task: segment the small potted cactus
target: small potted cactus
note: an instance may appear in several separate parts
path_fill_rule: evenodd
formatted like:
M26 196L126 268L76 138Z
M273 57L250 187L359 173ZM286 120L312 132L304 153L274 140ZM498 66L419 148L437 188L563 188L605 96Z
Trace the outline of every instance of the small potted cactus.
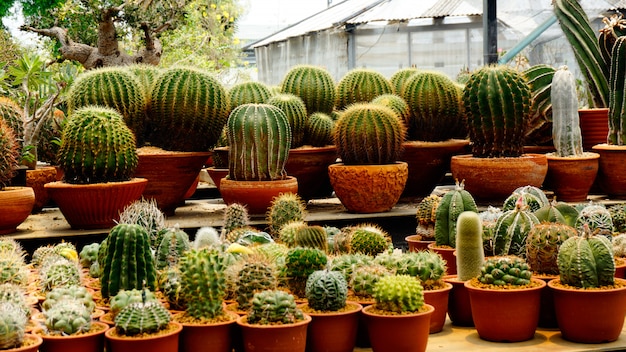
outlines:
M409 251L418 251L427 249L427 246L435 240L434 234L434 230L436 223L436 210L442 198L440 195L432 194L424 198L419 203L416 212L417 225L415 234L410 235L404 238L407 242Z
M366 319L368 333L373 350L385 352L399 351L416 352L426 350L430 328L430 318L434 311L434 307L424 302L423 288L418 278L408 275L389 275L379 279L374 287L374 295L375 303L362 309Z
M570 341L581 343L603 343L617 340L620 337L626 313L626 280L614 277L615 273L615 264L612 243L605 235L593 235L588 225L584 225L581 235L568 238L561 245L558 252L557 263L560 277L549 281L548 286L553 292L557 322L563 338Z
M18 303L6 300L0 300L0 327L1 336L0 341L0 350L4 351L37 352L42 343L42 337L36 334L26 333L26 328L28 321L28 314L26 309Z
M541 292L546 285L545 281L533 278L530 268L523 258L512 256L497 256L487 258L484 263L478 276L464 283L469 292L473 321L476 329L481 339L498 342L518 342L533 339L539 320Z

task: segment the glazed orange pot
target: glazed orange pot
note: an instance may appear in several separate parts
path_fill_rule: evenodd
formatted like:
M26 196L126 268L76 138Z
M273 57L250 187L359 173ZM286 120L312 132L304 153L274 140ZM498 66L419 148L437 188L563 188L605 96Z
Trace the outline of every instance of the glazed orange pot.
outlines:
M545 182L546 187L553 190L558 200L568 202L585 202L589 192L596 178L599 166L599 154L590 152L585 152L583 156L560 157L552 153L546 154L548 165L548 170Z
M272 324L268 325L252 324L247 323L247 316L242 316L238 318L237 323L241 328L243 338L244 350L247 352L304 352L306 347L307 335L307 328L312 319L309 315L304 314L305 319L301 321L291 324Z
M220 192L225 203L228 205L235 203L245 204L249 214L265 214L271 204L273 198L283 193L297 193L298 187L298 182L295 177L289 176L285 180L262 181L235 181L227 178L223 178L220 183Z
M411 313L404 315L381 315L371 312L375 305L368 306L363 309L363 313L366 317L366 321L371 344L373 351L382 352L421 352L426 350L430 328L430 320L434 310L433 306L425 304L427 308L426 312Z
M0 192L0 235L8 234L17 231L17 227L31 214L35 201L35 195L33 189L29 187L5 187Z
M429 333L431 334L441 332L445 323L447 315L448 307L449 294L452 289L452 284L446 282L444 288L433 290L424 290L424 302L434 307L435 309L430 319L430 326Z

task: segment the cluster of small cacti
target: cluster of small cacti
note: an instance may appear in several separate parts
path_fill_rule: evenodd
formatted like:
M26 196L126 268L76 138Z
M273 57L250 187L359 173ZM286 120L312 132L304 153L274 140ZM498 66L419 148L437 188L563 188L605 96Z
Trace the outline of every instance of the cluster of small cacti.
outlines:
M502 211L506 212L506 211L515 209L517 201L521 196L522 204L528 207L531 212L534 212L550 203L547 197L543 191L539 188L534 186L526 185L528 186L523 186L516 189L505 200L502 207Z
M281 86L281 92L293 94L300 97L303 101L306 107L309 116L317 112L328 114L332 113L335 102L335 84L331 75L327 70L321 67L309 65L298 65L290 69L284 77Z
M224 270L225 268L223 255L216 250L206 249L200 250L192 250L188 251L181 257L179 265L181 276L181 291L183 298L187 305L186 310L186 314L196 319L213 319L223 314L223 302L226 286Z
M0 301L0 350L10 349L18 347L22 345L28 319L27 315L20 306L14 303L6 301Z
M235 284L235 294L238 305L238 310L243 311L248 310L251 306L253 297L255 293L267 290L273 290L277 288L278 282L276 270L273 265L270 264L261 260L247 260L238 272Z
M18 164L20 152L19 146L14 132L3 119L0 119L0 190L6 186L12 178L15 172L15 168Z
M40 272L42 290L47 292L55 288L62 287L76 286L80 284L80 269L77 263L63 258L59 258L56 260L48 261L45 265L41 267Z
M417 223L416 234L421 236L421 240L434 240L434 235L436 220L437 208L442 197L438 195L432 194L420 200L417 208L416 215Z
M327 266L329 270L341 272L344 277L348 282L352 278L353 274L359 267L373 263L373 258L367 255L358 253L353 254L345 253L347 254L342 254L331 257L330 258Z
M572 227L564 224L549 222L545 222L534 225L528 234L526 241L526 260L532 270L537 273L552 275L558 274L557 258L559 249L563 242L569 238L578 236L578 231Z
M296 295L304 298L306 282L310 274L315 271L324 269L328 260L327 255L322 251L316 248L306 248L296 247L288 251L285 260L284 274L287 279L287 283L291 291Z
M379 226L372 224L361 224L349 228L349 247L351 253L360 253L372 256L374 256L387 250L391 244L391 236Z
M455 188L445 193L438 204L436 212L435 235L435 241L438 246L448 246L454 248L456 245L456 229L458 216L465 211L478 211L475 201L470 193L464 189L464 183L456 182Z
M152 249L156 249L160 242L159 233L166 228L165 223L165 215L157 206L156 200L152 199L143 199L143 198L130 203L120 214L119 224L136 224L142 226L148 232Z
M342 229L332 226L323 226L326 231L328 240L328 250L329 254L339 255L349 253L350 251L350 226Z
M178 223L174 227L167 229L164 233L160 243L157 248L155 254L155 266L157 270L161 270L167 267L176 265L179 259L184 253L190 249L190 244L189 237L186 232L185 232L179 228Z
M287 93L281 93L271 97L267 100L267 104L273 105L281 109L285 114L289 122L291 130L291 148L298 148L304 144L305 134L308 120L306 107L301 98L293 94Z
M471 211L464 211L457 217L456 236L456 266L458 279L462 281L467 281L479 275L484 262L484 246L482 237L483 233L483 221L478 213Z
M230 103L230 109L231 111L243 104L262 104L267 103L272 96L272 92L268 86L260 82L253 81L249 81L236 84L228 90L228 95Z
M395 273L399 275L407 275L418 278L424 289L432 289L437 287L441 287L443 277L446 273L447 269L446 261L437 253L433 251L420 251L416 252L412 252L402 253L399 261L396 265Z
M302 200L298 194L289 192L285 193L282 193L273 199L266 215L266 219L269 226L270 231L273 236L277 236L279 234L281 227L289 222L298 220L303 221L306 215L306 203Z
M90 331L92 319L90 310L81 302L74 300L61 300L53 305L52 307L44 311L45 323L49 333L56 334L70 335Z
M486 285L505 286L509 285L516 286L527 285L530 283L532 272L529 266L522 258L513 256L495 256L486 259L478 277L479 282Z
M612 236L614 231L614 227L611 214L605 206L601 204L590 203L590 204L583 206L580 210L574 226L577 230L582 231L584 226L587 225L593 234L600 234L605 236L610 239Z
M309 307L319 311L337 311L345 306L348 293L348 289L347 282L342 273L336 271L324 270L320 270L310 274L306 284L305 292Z
M184 310L186 304L183 298L181 280L181 273L177 266L173 266L159 272L157 278L157 287L163 294L169 304L171 309ZM118 295L122 292L121 290Z
M255 294L252 301L252 307L247 317L247 323L254 324L266 325L274 323L294 323L304 319L304 315L300 309L296 305L294 296L286 292L278 290L267 290Z
M626 233L626 204L622 203L620 204L616 204L609 207L608 208L612 221L614 227L614 231L618 233Z
M154 333L167 327L170 321L170 312L158 301L145 301L132 303L123 308L117 315L115 319L115 324L116 332L123 335L130 336L146 333Z
M369 102L380 95L393 93L393 89L390 82L380 73L373 70L361 68L356 68L346 73L336 85L336 95L335 106L337 110L342 110L351 105L357 103Z
M537 225L539 221L535 215L530 211L523 201L523 197L519 196L515 209L505 211L497 220L493 230L493 253L487 253L490 255L512 255L524 258L526 254L526 239L533 226Z
M45 299L41 306L43 310L49 310L61 301L70 300L82 303L91 314L93 312L96 306L92 295L84 286L72 285L74 286L61 287L57 287L46 293Z
M375 284L383 277L394 274L384 266L379 264L372 263L360 266L355 269L349 282L349 286L357 297L369 298L373 297Z
M389 275L380 278L374 287L374 291L373 295L376 302L376 308L382 310L399 313L410 312L415 312L420 310L424 304L423 288L418 279L408 275Z

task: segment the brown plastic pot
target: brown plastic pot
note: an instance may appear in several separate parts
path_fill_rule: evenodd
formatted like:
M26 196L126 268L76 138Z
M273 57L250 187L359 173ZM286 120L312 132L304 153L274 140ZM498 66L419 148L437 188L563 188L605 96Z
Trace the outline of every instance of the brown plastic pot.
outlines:
M382 352L421 352L426 350L430 328L430 320L435 308L431 305L425 304L427 308L426 312L410 313L403 315L381 315L371 312L375 305L365 307L362 311L366 318L367 326L371 344L373 351Z
M306 347L307 335L307 328L312 319L309 315L305 314L305 320L291 324L281 324L267 325L251 324L247 323L247 316L242 316L238 318L237 325L241 327L243 339L244 349L247 352L304 352Z

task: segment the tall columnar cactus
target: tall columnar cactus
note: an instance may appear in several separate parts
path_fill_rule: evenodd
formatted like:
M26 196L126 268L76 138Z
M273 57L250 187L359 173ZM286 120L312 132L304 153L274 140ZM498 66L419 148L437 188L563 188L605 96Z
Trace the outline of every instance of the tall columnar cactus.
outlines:
M118 181L124 181L131 178L138 164L138 158L136 150L135 137L132 131L127 127L119 113L110 108L87 106L74 111L63 130L61 145L58 158L59 165L64 170L66 182L79 184Z
M378 165L394 163L399 159L405 136L405 128L403 124L391 109L380 105L368 103L358 103L351 106L345 110L335 125L334 140L339 155L343 163L347 165Z
M322 226L314 225L308 225L298 229L295 236L295 246L302 247L317 248L327 253L328 245L328 236L326 230Z
M148 301L146 302L131 303L121 310L115 319L115 324L116 332L123 335L130 336L146 333L154 333L167 327L170 321L170 313L159 301Z
M299 96L303 101L306 107L308 115L318 112L329 114L333 111L335 100L335 84L331 75L325 68L309 65L298 65L289 70L283 79L281 86L281 92L286 93L290 93Z
M248 310L251 306L254 294L266 290L273 290L277 288L278 284L277 274L274 266L262 260L251 259L246 261L238 272L235 281L235 294L238 305L238 309L242 311Z
M270 232L275 236L277 236L282 226L289 222L299 220L304 220L306 213L306 204L296 193L287 192L279 195L273 199L266 216L267 223L269 224Z
M305 134L307 123L307 114L306 107L301 98L293 94L282 93L273 96L267 100L267 104L274 105L282 110L289 121L292 134L291 144L291 148L298 148L304 144Z
M212 319L223 314L223 301L225 294L226 284L226 280L224 272L225 268L223 255L216 250L203 249L201 250L192 250L185 253L180 262L181 282L183 298L187 303L187 314L197 319Z
M400 69L393 74L390 78L390 82L393 88L393 93L402 97L404 85L409 78L416 74L420 72L418 68L412 67Z
M243 104L234 109L228 119L229 163L229 177L233 180L259 180L263 181L283 179L287 176L284 167L287 160L291 143L291 132L288 119L280 109L274 106L265 104Z
M93 105L112 108L119 112L123 117L126 124L134 133L141 144L143 140L145 123L145 116L147 100L147 92L135 75L120 67L106 67L93 70L86 71L79 75L70 87L67 96L68 111L71 116L74 111L84 107Z
M0 190L2 190L9 182L13 177L15 168L17 166L20 152L15 136L14 132L3 119L0 119Z
M436 220L437 209L442 197L435 194L433 194L423 198L419 203L416 213L417 224L416 234L422 236L422 240L434 239L434 231Z
M515 286L528 285L531 280L532 272L528 264L522 258L513 256L498 256L489 258L485 261L478 279L482 284L501 286L505 286L510 285Z
M207 73L196 69L179 67L167 69L160 74L154 84L151 94L148 115L150 122L146 139L150 144L167 150L182 151L207 151L216 143L228 118L229 104L227 93L218 80Z
M532 227L539 223L538 219L523 203L520 196L515 209L504 212L497 220L494 228L493 241L494 253L488 253L488 255L497 255L495 256L511 255L525 257L526 251L526 239Z
M272 93L269 87L261 82L250 81L241 83L235 85L228 91L228 95L230 103L230 109L231 111L243 104L263 104L268 103L268 100L272 97Z
M424 304L423 288L419 280L414 277L407 275L389 275L379 279L374 288L374 296L376 303L376 308L387 311L399 313L410 312L415 312L421 309Z
M344 277L340 272L325 270L312 272L307 281L306 288L306 296L310 307L319 311L336 311L345 307L348 291L347 283Z
M533 272L551 275L555 275L559 273L557 263L557 259L559 248L563 242L570 238L578 235L577 230L570 226L558 223L544 222L533 226L527 237L526 244L526 260Z
M438 246L449 246L455 249L456 243L456 232L457 221L460 214L465 211L479 212L478 211L475 201L470 193L464 189L464 184L457 182L454 190L450 190L444 195L440 201L436 211L435 236L435 241Z
M522 198L522 203L529 208L532 213L536 211L544 206L549 204L549 200L545 194L540 188L534 186L526 185L528 186L523 186L516 189L505 200L502 207L502 211L506 211L514 209L516 206L516 204L520 197Z
M372 256L375 256L389 249L391 242L391 236L387 232L377 225L364 223L352 227L348 229L349 233L348 236L350 240L349 245L351 253L359 253Z
M74 300L64 300L57 303L49 309L44 312L45 319L45 325L50 333L57 334L70 335L90 331L92 319L90 310L81 302Z
M335 106L338 110L342 110L352 104L358 103L369 102L380 95L393 93L393 88L388 80L380 73L373 70L361 68L356 68L346 73L337 84L336 89L336 95Z
M149 236L145 229L139 225L131 224L117 224L110 232L107 238L107 245L106 256L101 264L102 274L100 279L101 283L101 292L104 299L115 295L122 289L139 289L145 287L154 292L156 281L156 271L153 257L151 252Z
M294 294L300 297L304 297L306 282L310 274L315 271L324 269L327 263L328 259L324 252L315 248L304 248L299 247L288 250L285 260L285 275L287 278L288 286Z
M247 316L247 323L254 324L266 325L274 323L279 323L288 324L303 320L304 316L302 312L296 305L294 296L286 292L278 290L265 290L254 295L252 302L252 308Z
M188 234L179 228L178 223L172 228L167 229L164 233L160 243L156 250L155 257L156 270L161 270L167 268L167 267L176 265L183 254L190 249L190 243Z
M422 71L413 75L405 82L402 96L409 107L410 113L405 122L408 128L408 140L443 141L455 137L465 128L459 104L460 94L453 81L442 73L430 71Z
M404 98L399 95L393 94L383 94L375 98L371 101L373 104L377 104L391 108L396 114L399 119L406 122L409 121L411 111L407 103ZM410 137L410 131L409 134Z
M579 124L578 105L578 98L576 88L576 81L572 72L568 70L567 66L561 66L555 73L553 77L551 91L552 113L553 128L552 129L553 143L555 147L557 156L577 156L582 155L583 151L582 142L582 136Z
M613 47L610 70L610 77L609 81L610 85L609 108L609 125L608 144L619 145L626 145L626 112L623 111L626 107L626 96L624 92L626 88L626 36L617 38Z
M584 288L590 288L610 285L614 285L615 264L613 255L612 244L605 236L593 236L587 226L581 236L576 236L569 238L562 243L559 249L557 261L561 283L572 286Z
M24 336L28 319L27 315L17 304L10 302L0 302L0 350L13 349L11 348L21 347L24 339Z
M529 87L522 74L506 66L485 66L472 74L465 87L463 99L467 118L467 125L469 137L472 142L472 152L475 157L519 157L523 152L524 136L530 112L531 96Z
M482 235L483 231L482 226L482 222L478 214L472 211L465 211L457 217L456 236L456 260L457 276L459 280L466 281L478 276L484 263L484 255Z
M315 112L309 116L306 127L305 140L304 144L309 144L314 147L321 147L333 144L333 134L335 122L329 115L321 112Z

